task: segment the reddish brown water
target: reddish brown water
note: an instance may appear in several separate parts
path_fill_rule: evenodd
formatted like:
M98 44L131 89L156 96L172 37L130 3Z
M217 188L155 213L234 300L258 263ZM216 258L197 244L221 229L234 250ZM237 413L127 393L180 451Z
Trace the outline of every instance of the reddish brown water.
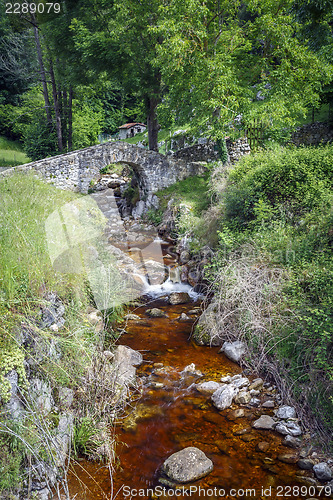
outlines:
M293 498L306 499L315 496L314 491L299 483L296 475L306 475L295 466L277 461L277 455L293 451L281 445L282 437L274 432L252 430L242 435L236 434L243 429L251 428L251 422L261 414L262 410L247 408L245 418L231 419L230 410L219 412L212 405L209 398L201 395L193 388L189 387L195 379L182 378L180 372L192 362L204 375L200 380L220 380L222 375L240 373L240 368L218 352L218 348L200 347L194 344L190 338L194 319L185 323L177 320L180 314L201 305L197 303L174 306L167 305L166 300L160 299L138 308L134 312L146 320L140 323L129 321L126 329L129 333L121 337L121 343L141 352L145 360L137 372L142 384L142 397L133 404L132 414L120 420L116 429L118 440L117 450L118 462L111 482L109 469L99 464L82 460L74 467L70 480L70 493L77 500L89 500L117 498L157 498L148 488L152 489L158 485L159 469L167 456L188 446L197 446L214 462L214 470L206 477L193 483L192 487L203 488L200 492L192 489L190 498ZM145 313L146 308L159 307L166 312L167 318L150 319ZM269 447L265 454L256 450L256 445L263 441L269 442ZM165 491L165 498L177 498L169 491ZM133 489L132 496L127 494L129 489ZM272 410L265 410L265 414L272 414ZM142 417L132 418L140 412ZM188 498L186 494L178 498Z

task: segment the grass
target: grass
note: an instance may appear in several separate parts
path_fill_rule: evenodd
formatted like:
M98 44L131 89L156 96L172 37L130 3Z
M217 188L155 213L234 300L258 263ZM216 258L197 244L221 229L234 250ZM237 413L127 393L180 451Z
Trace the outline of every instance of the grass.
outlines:
M10 167L19 165L27 163L31 161L28 157L22 150L22 146L19 142L10 140L4 137L0 137L0 167Z
M188 206L195 215L200 215L202 211L208 208L210 202L208 182L208 176L192 176L184 180L177 182L169 187L157 193L157 195L160 200L162 210L165 210L170 199L173 198L174 202L174 205L181 204Z

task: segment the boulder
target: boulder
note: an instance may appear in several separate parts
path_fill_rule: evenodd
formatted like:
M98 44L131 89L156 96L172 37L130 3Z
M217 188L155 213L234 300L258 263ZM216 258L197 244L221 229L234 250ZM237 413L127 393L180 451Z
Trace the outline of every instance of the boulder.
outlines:
M133 383L135 379L136 371L135 367L141 364L143 360L141 353L138 352L128 347L119 344L114 353L114 363L116 368L117 374L116 379L117 383L121 386L125 386L128 384Z
M256 446L256 450L261 452L266 453L268 450L270 446L268 442L259 442Z
M238 393L238 394L235 398L235 402L238 404L247 404L249 403L251 399L251 394L247 391L243 390Z
M209 382L204 382L195 386L197 390L198 391L203 394L207 395L211 395L212 394L222 385L217 382L213 381L207 381Z
M239 390L231 385L224 384L212 394L211 398L214 405L215 405L218 410L223 410L231 406L232 402L234 398L237 394Z
M172 292L169 297L169 304L174 305L182 304L186 303L191 302L191 298L187 292Z
M246 346L245 343L238 340L239 341L231 342L224 342L224 344L223 344L220 352L222 352L232 361L236 363L239 363L246 350Z
M172 480L178 483L187 483L201 478L210 473L213 469L213 462L199 449L195 447L188 447L173 454L166 460L162 466L162 471Z
M299 458L298 454L296 453L288 453L284 454L279 454L277 458L280 461L284 463L293 464L297 462Z
M154 318L165 317L167 316L165 312L162 310L158 308L151 308L153 309L148 309L146 310L146 314L150 317Z
M323 462L322 462L313 466L313 470L317 479L320 481L324 482L332 480L333 476L332 470L331 469L327 463Z
M189 376L202 377L203 375L201 371L196 369L195 365L194 363L190 363L192 364L186 366L181 373L180 373L182 377Z
M287 434L282 442L283 445L292 448L299 448L302 446L302 442L299 438L292 436L288 434L288 436Z
M274 427L276 423L271 416L267 415L263 415L251 425L256 429L267 430L273 430Z
M296 409L290 406L284 405L279 408L276 413L276 417L279 419L283 419L285 420L289 419L296 418Z
M298 467L304 470L312 470L314 463L311 459L307 459L303 458L304 459L300 459L297 463Z

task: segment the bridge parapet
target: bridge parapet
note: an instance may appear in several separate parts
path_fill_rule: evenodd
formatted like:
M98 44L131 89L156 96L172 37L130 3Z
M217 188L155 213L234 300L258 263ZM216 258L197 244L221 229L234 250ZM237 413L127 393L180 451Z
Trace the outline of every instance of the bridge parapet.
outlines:
M87 194L91 182L98 179L102 168L112 163L126 163L132 167L138 179L141 197L146 197L178 181L192 175L202 175L206 169L205 164L174 159L153 151L148 151L134 145L119 141L105 143L60 155L40 160L23 165L11 168L0 173L0 178L10 175L14 172L27 172L34 171L47 181L62 189L75 191Z

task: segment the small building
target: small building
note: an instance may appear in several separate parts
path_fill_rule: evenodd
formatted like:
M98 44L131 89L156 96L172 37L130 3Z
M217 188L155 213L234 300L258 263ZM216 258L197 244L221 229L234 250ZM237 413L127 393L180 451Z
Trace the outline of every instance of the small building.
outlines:
M144 132L146 129L146 125L142 123L128 123L119 127L119 139L125 139L131 137L133 137L138 133Z

